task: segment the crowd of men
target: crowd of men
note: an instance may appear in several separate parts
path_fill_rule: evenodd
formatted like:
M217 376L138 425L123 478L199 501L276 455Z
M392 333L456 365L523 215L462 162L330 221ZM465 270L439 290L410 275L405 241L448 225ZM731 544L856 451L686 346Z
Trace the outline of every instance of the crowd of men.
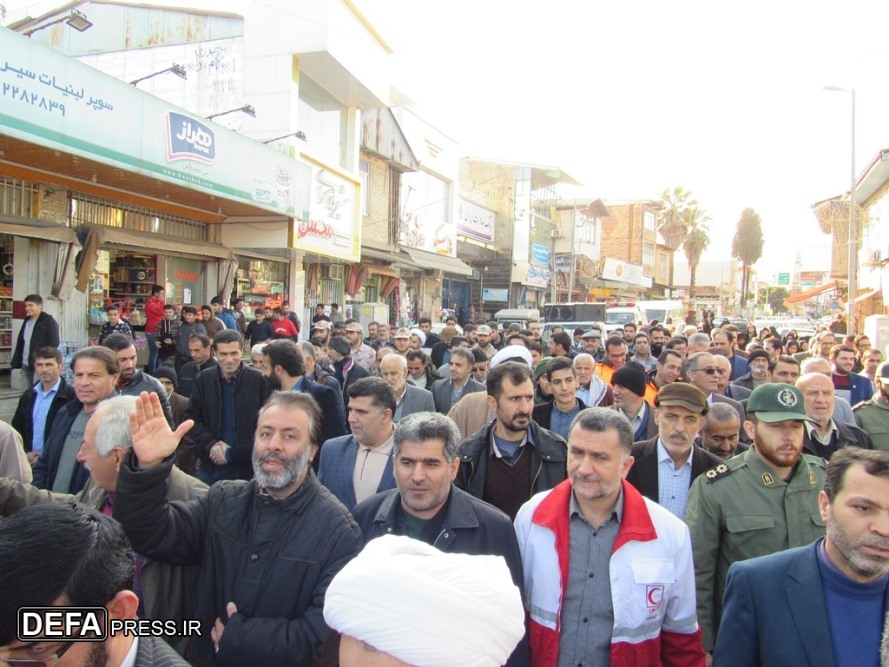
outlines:
M131 328L110 313L99 344L79 350L72 359L73 386L62 379L62 358L33 297L33 324L21 335L16 355L37 379L22 395L0 467L0 557L15 583L0 584L0 663L194 665L471 665L882 665L889 659L886 635L889 588L889 365L865 337L820 330L811 340L723 327L628 325L618 332L555 329L544 343L540 323L447 322L438 334L427 317L411 329L360 323L320 304L311 320L311 338L300 343L290 309L246 323L218 299L209 312L222 326L161 304L151 348L159 354L141 371ZM162 641L116 637L97 647L17 640L14 611L23 605L105 605L110 616L200 621L201 633ZM53 577L43 577L43 562L54 564ZM12 451L20 466L2 466Z

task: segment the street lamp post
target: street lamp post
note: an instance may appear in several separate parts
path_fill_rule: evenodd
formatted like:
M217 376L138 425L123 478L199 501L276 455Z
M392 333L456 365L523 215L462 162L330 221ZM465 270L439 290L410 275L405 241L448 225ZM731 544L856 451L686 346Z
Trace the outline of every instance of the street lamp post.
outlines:
M855 140L856 118L856 94L854 88L846 88L835 86L826 86L824 90L835 92L846 92L850 94L851 100L851 128L849 210L848 233L848 272L847 321L847 331L854 334L857 330L857 326L855 310L855 301L857 290L857 219L854 213L854 203L853 196L855 189Z

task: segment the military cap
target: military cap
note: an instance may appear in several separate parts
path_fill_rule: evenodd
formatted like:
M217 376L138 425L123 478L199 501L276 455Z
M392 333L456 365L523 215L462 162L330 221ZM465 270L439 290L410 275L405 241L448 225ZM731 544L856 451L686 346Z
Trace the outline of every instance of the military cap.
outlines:
M805 413L804 399L802 393L794 386L782 383L769 383L758 386L753 390L748 399L746 409L748 413L755 414L758 420L769 423L785 421L815 421Z

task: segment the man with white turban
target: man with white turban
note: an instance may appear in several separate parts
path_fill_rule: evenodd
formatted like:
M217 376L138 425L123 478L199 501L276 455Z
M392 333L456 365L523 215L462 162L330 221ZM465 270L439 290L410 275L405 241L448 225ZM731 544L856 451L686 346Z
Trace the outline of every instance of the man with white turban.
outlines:
M326 592L324 610L325 623L341 634L340 667L392 667L405 666L440 667L496 667L503 665L524 634L524 612L519 592L502 557L443 553L425 543L402 536L387 535L372 541L334 577Z

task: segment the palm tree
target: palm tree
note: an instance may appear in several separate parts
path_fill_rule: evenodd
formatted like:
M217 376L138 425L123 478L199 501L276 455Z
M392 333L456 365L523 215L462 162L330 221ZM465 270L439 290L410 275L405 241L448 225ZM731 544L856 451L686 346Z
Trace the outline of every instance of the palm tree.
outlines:
M682 217L685 230L685 236L682 246L688 262L690 275L689 294L689 308L687 321L692 324L697 320L694 306L696 271L702 254L710 242L707 223L711 220L695 203L684 210Z
M658 228L664 239L665 243L670 250L675 252L684 242L687 231L684 219L684 213L690 207L697 206L697 202L692 197L691 193L685 190L680 186L676 186L672 190L665 188L661 195L659 221Z

